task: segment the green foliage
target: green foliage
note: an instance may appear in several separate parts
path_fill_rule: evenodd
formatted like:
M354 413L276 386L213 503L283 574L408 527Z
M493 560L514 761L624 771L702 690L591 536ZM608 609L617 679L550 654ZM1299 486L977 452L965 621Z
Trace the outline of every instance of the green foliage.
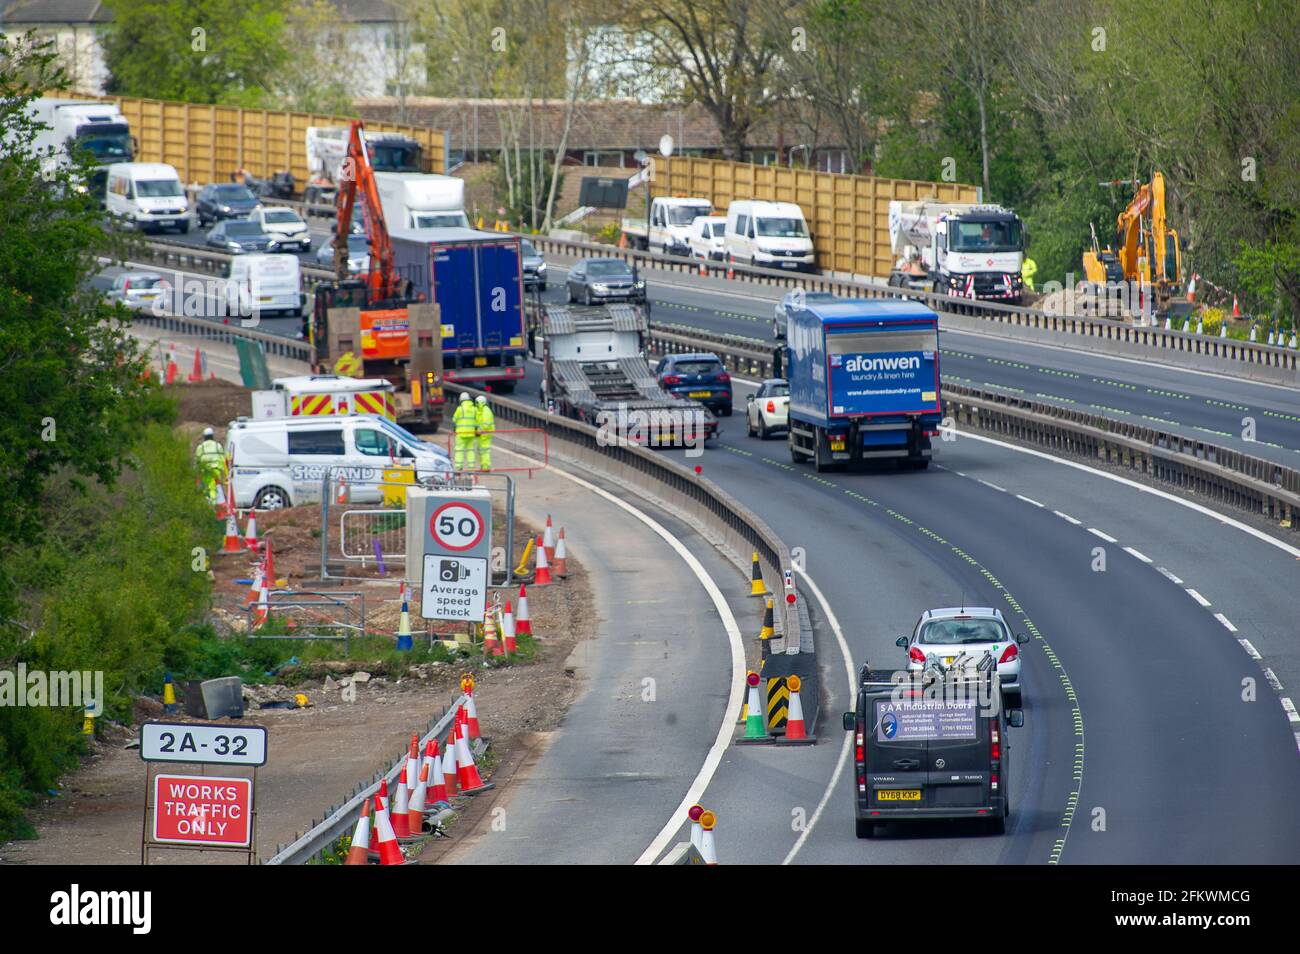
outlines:
M510 153L507 158L511 165L511 176L507 176L505 165L499 158L493 169L492 186L500 206L506 209L506 218L513 227L537 229L545 219L545 209L549 193L553 164L541 151L525 151L518 154ZM556 193L557 201L562 189L565 176L562 172L557 181Z

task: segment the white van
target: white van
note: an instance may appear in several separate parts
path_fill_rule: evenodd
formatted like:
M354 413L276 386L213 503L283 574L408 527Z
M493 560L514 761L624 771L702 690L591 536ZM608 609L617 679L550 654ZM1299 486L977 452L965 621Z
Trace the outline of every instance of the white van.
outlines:
M106 207L109 214L117 216L130 226L145 231L175 228L184 234L190 227L190 207L178 174L172 165L160 163L114 163L107 168Z
M725 256L725 228L727 220L725 216L700 216L692 222L690 236L688 240L689 252L692 257L708 260L723 260Z
M732 202L728 208L725 235L726 252L732 262L764 268L793 269L811 271L815 269L815 255L810 234L800 206L794 203L742 200Z
M228 314L246 316L252 315L267 316L274 314L301 317L306 303L306 295L302 291L299 259L293 254L271 254L251 253L232 257L227 268L227 280L225 288L226 304Z
M229 425L227 445L236 508L270 510L320 501L323 477L331 469L346 480L350 502L375 504L383 499L383 471L398 468L415 469L416 480L423 483L451 477L451 460L445 449L424 441L385 418L371 415L355 415L346 417L250 419L240 418Z

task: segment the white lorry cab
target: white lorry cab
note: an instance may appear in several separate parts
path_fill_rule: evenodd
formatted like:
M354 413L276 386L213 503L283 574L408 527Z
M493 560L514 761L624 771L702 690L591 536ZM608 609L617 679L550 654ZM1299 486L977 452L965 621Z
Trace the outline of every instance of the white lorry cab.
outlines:
M112 163L107 170L105 204L107 211L127 225L143 232L174 228L183 233L190 231L190 207L178 174L173 166L162 163Z
M722 261L725 257L725 237L726 216L699 216L693 221L688 241L690 256L697 258Z
M711 215L713 211L711 202L703 197L655 197L651 202L648 226L645 219L635 218L622 219L622 232L632 247L666 254L689 255L692 225L698 218Z
M465 181L451 176L406 172L376 172L374 176L387 228L413 229L434 228L469 228L469 221L464 209Z
M385 480L401 483L400 472L413 472L416 483L428 485L452 476L452 465L446 450L422 440L384 417L369 415L286 417L257 420L241 418L229 424L227 443L235 507L269 510L320 502L324 478L329 474L346 481L349 501L360 504L381 502L385 496Z
M290 417L320 417L371 414L396 422L396 387L387 380L380 378L358 378L336 375L303 375L273 379L271 390L254 391L252 397L252 417L257 420Z
M256 254L234 255L229 262L225 291L228 314L268 316L274 314L292 316L302 315L307 300L301 286L300 262L293 254Z
M811 236L800 206L794 203L747 200L731 202L728 208L724 237L728 260L753 267L811 271L815 269L815 255Z

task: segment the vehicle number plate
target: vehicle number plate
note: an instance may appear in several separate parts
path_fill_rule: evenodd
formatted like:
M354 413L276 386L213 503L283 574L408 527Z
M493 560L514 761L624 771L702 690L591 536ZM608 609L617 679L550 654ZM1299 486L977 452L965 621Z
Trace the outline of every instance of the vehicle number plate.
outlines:
M841 451L845 450L845 442L841 440L841 441L830 441L830 447L832 451Z
M912 789L914 790L879 790L876 792L878 801L920 801L920 790Z
M478 367L482 367L487 365L487 357L474 357L473 362L474 366Z
M943 661L945 666L951 666L953 662L956 657L949 656L947 657L943 657Z
M689 398L707 398L711 396L711 392L707 391L696 391L692 392L689 392Z

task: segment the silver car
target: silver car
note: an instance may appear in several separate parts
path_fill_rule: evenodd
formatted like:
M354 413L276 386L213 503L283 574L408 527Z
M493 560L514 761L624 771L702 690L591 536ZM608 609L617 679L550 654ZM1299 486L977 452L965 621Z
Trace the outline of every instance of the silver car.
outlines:
M809 292L801 288L797 288L785 294L775 307L772 328L774 340L785 340L787 329L789 311L796 308L801 308L808 303L823 303L837 301L837 296L831 293L814 291Z
M1021 703L1020 662L1019 646L1029 640L1025 634L1012 635L1000 610L988 607L950 607L928 610L921 615L910 637L901 635L895 643L908 653L908 670L917 671L935 663L943 669L951 667L958 656L981 657L986 651L992 654L1009 708L1018 708Z
M119 301L131 308L139 308L152 306L154 302L164 298L170 292L170 285L160 273L146 271L123 272L115 277L106 297L111 301Z

